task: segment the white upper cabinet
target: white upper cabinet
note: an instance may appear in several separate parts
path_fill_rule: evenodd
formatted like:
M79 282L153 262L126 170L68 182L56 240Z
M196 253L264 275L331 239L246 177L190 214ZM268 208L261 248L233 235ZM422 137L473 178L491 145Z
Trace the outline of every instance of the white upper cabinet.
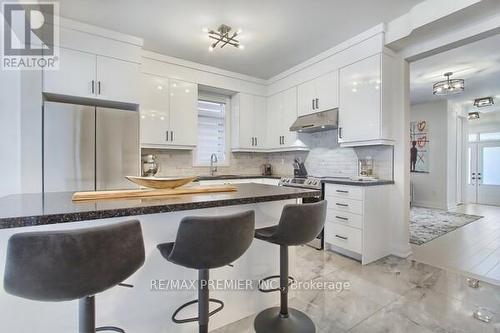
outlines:
M59 50L59 70L43 70L43 91L47 93L93 98L96 96L96 55L88 53L61 48Z
M301 116L309 114L314 113L315 103L315 95L314 80L303 83L298 86L298 116Z
M254 126L255 146L260 149L265 149L267 144L266 140L267 132L267 119L266 102L266 98L261 96L254 96L254 102L253 113L254 117L253 122Z
M96 79L97 83L97 97L101 99L131 103L138 103L139 99L139 84L140 68L139 64L102 56L97 56L97 75Z
M267 145L266 139L267 129L266 123L267 119L266 106L266 98L243 93L238 93L231 98L232 118L232 147L233 151L256 151L265 149Z
M268 97L267 110L267 149L286 151L287 150L306 149L305 145L297 138L297 133L289 130L290 126L297 120L297 87L294 87L287 90Z
M140 121L141 145L158 145L169 144L170 119L169 106L169 83L167 78L145 74L141 74L140 89L141 94L140 103Z
M325 74L315 79L306 82L298 86L298 115L301 116L309 114L333 109L338 107L338 72L336 69L335 71Z
M182 146L196 146L197 142L197 114L198 92L198 88L197 84L176 80L170 79L170 140L173 145Z
M391 81L391 78L382 76L384 65L388 76L390 72L391 61L390 57L382 54L378 54L357 62L340 69L339 82L340 87L339 92L340 107L339 108L339 127L338 131L339 141L343 146L354 145L385 144L390 144L391 139L389 127L391 122L390 115L393 109L390 104L390 100L382 101L383 91L390 89L384 80Z
M112 58L97 55L90 53L60 48L60 66L59 70L47 70L43 72L43 92L48 93L57 94L75 97L91 98L119 102L138 104L139 96L139 74L140 68L138 63L130 62Z
M141 129L141 146L146 147L159 148L191 149L197 145L197 111L198 89L197 85L192 83L146 74L142 74L140 91L141 91L140 109L141 117L140 121Z
M338 71L333 71L318 78L314 80L315 84L316 98L315 108L314 112L319 112L328 110L336 108L339 106L338 101Z

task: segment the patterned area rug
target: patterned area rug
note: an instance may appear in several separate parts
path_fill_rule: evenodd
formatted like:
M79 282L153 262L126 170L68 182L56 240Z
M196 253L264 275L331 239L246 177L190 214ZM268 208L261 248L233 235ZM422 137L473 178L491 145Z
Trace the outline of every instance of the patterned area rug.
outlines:
M445 211L445 210L434 209L418 207L411 207L410 214L410 243L421 245L463 226L466 225L483 217L483 216L470 215L466 214Z

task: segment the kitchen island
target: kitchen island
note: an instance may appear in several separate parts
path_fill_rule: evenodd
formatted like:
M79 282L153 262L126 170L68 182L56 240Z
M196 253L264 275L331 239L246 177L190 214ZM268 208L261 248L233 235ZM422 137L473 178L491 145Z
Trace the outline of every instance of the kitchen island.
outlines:
M196 289L175 289L165 288L167 281L196 280L198 272L167 262L156 248L157 244L174 241L180 220L186 216L209 216L230 214L254 209L256 216L256 228L277 224L284 204L300 202L302 198L320 195L319 191L281 187L259 184L236 184L237 192L183 195L158 198L94 201L77 203L71 201L72 193L22 194L0 198L0 273L2 278L8 238L16 232L51 230L91 227L138 218L142 226L146 252L146 261L143 267L125 282L134 285L134 288L115 287L96 296L97 326L110 325L122 327L129 333L138 332L158 333L163 332L193 332L197 330L197 323L177 325L170 318L175 309L184 303L197 297ZM36 330L65 333L77 331L77 301L56 303L29 301L6 294L2 288L0 295L0 331L26 333ZM213 280L258 280L264 277L277 274L279 270L279 247L255 239L249 250L231 266L215 269L210 273ZM225 301L225 308L219 313L210 318L210 330L238 320L276 304L280 298L275 294L263 294L252 288L251 290L214 290L210 296ZM196 314L196 305L187 310L181 315L188 317ZM290 252L291 272L293 272L293 248Z

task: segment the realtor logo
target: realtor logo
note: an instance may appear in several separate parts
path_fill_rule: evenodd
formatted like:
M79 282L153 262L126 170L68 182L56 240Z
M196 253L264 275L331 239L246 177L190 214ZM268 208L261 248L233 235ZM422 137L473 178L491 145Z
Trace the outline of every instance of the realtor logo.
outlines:
M58 69L58 50L54 46L59 36L59 26L58 3L52 2L2 2L3 15L2 34L3 38L2 49L2 69L7 70L22 70L29 69L33 70L46 69Z

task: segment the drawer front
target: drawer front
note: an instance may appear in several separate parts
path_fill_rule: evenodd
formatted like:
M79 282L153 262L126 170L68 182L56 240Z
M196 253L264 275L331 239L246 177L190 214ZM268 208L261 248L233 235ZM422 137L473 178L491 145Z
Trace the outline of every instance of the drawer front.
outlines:
M362 231L358 229L331 222L327 222L325 226L325 241L330 244L361 254L362 254Z
M333 209L329 208L327 214L327 221L330 222L352 227L357 228L362 230L363 220L363 216L361 215L355 214L345 211Z
M363 215L363 202L359 200L350 199L344 198L331 197L327 197L328 205L329 209Z
M342 198L354 199L359 200L363 200L363 188L358 186L351 186L332 184L325 184L325 195L330 196Z

